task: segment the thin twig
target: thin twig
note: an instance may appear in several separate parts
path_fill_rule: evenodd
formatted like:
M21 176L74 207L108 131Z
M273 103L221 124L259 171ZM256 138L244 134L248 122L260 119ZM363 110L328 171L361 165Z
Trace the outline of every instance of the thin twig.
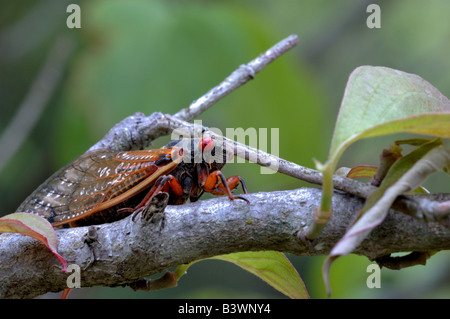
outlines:
M183 109L173 116L185 121L190 121L198 116L221 99L252 79L254 78L257 73L264 69L267 65L292 48L298 43L298 39L297 35L290 35L247 64L246 65L242 65L217 86L195 101L187 108Z

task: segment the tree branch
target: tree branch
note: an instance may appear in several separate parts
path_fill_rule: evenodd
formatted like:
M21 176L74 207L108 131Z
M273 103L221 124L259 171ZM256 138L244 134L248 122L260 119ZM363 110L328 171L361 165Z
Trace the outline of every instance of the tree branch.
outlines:
M298 37L295 35L291 35L281 41L252 61L245 65L242 65L236 70L220 84L194 102L187 108L182 110L174 115L178 119L186 121L190 121L198 116L221 99L247 82L255 77L256 74L277 58L295 46L298 42Z
M323 255L328 254L333 246L344 234L346 229L363 203L360 198L336 192L333 202L333 217L317 240L312 243L301 240L298 235L309 221L320 200L320 189L304 188L295 190L245 195L251 204L241 201L230 201L226 198L216 198L178 206L167 206L164 214L164 227L161 220L154 222L147 222L138 217L133 222L130 217L114 223L96 226L96 235L93 240L88 227L57 230L60 241L58 251L70 263L81 266L81 286L86 287L99 285L112 286L132 284L138 280L177 265L217 255L241 251L276 250L304 256ZM4 298L32 297L51 291L58 291L67 288L66 280L70 274L63 274L55 257L41 244L30 238L15 234L3 234L0 239L2 265L0 269L0 296ZM362 244L355 252L371 259L394 252L417 250L450 249L450 229L433 223L422 223L404 214L392 213Z

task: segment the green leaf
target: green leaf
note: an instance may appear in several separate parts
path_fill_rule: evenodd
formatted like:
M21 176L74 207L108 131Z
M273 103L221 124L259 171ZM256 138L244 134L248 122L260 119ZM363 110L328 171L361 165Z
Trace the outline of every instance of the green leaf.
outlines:
M63 267L63 272L66 272L67 266L67 262L57 251L58 241L56 233L50 223L45 219L39 216L32 214L19 212L3 216L5 217L0 218L0 233L8 232L11 233L18 233L29 236L38 240L48 247L61 263Z
M367 236L372 230L375 227L382 223L397 196L415 189L420 186L423 180L430 174L449 165L450 161L450 151L443 146L441 140L438 138L422 145L413 151L396 161L389 171L380 186L370 195L361 211L360 215L352 227L348 230L343 238L339 240L330 253L330 256L325 263L324 269L324 277L328 287L328 273L330 265L337 257L351 253Z
M329 219L331 215L331 202L333 190L333 174L338 161L343 152L355 141L365 138L403 132L429 135L439 137L450 138L450 101L428 82L416 75L385 67L362 66L354 70L350 77L345 91L335 129L327 163L316 165L323 175L323 187L321 204L316 213L315 218L322 221L319 226L316 222L307 236L310 240L316 238L325 225L324 221Z
M282 253L274 251L262 251L260 252L245 252L233 253L225 255L216 256L210 259L216 259L231 262L259 277L273 287L287 296L294 299L306 299L310 297L301 278L286 256Z
M335 162L344 150L351 144L359 139L401 132L406 132L450 138L450 101L428 82L416 75L384 67L363 66L354 70L349 79L343 98L332 141L329 160Z
M309 295L301 278L293 266L288 259L283 253L275 251L260 251L258 252L242 252L216 256L208 259L214 259L221 260L233 263L257 276L282 293L293 299L308 299ZM195 263L202 260L198 260L191 263L178 266L174 272L177 281L186 273L187 269Z

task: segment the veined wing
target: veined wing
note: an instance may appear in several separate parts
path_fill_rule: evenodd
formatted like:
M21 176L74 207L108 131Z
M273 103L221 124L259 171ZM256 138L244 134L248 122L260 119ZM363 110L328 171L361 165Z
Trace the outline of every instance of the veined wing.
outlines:
M121 152L106 150L100 150L88 153L78 158L55 173L33 192L19 207L17 211L34 213L46 218L55 226L61 225L84 218L93 213L113 207L152 185L158 176L168 173L176 167L177 163L172 161L171 154L171 149L156 149L152 150Z

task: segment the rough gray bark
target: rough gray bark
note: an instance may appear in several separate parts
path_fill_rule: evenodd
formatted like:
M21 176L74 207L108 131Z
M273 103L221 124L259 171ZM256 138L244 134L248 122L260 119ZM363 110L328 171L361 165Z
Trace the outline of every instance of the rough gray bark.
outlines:
M276 250L304 256L327 255L333 246L343 235L363 202L360 198L338 192L333 199L333 217L317 240L311 243L301 240L298 235L311 219L312 215L320 200L320 189L304 188L296 190L245 195L251 204L238 200L230 201L226 198L216 198L179 206L167 206L164 215L164 226L161 219L155 222L147 222L138 217L134 222L129 218L113 223L96 226L96 239L90 239L87 227L58 230L60 254L67 259L68 264L78 264L81 269L81 287L87 287L99 285L112 286L131 284L138 280L177 265L221 254L243 251ZM70 273L62 274L59 262L42 244L31 238L16 234L2 234L0 238L0 259L2 263L0 270L0 298L31 298L50 291L60 291L68 287L66 281ZM384 223L375 229L355 252L371 259L394 252L421 250L450 249L450 229L436 223L422 223L404 214L392 211Z

